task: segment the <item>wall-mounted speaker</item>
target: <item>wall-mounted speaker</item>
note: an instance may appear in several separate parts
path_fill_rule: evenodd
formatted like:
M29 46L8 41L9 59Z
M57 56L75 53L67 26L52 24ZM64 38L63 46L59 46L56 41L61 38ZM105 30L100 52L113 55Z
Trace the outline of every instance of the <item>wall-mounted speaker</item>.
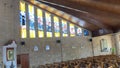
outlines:
M25 41L21 41L20 43L21 45L25 45Z
M56 43L61 43L61 40L56 40Z
M91 42L92 42L92 38L88 40L90 41Z

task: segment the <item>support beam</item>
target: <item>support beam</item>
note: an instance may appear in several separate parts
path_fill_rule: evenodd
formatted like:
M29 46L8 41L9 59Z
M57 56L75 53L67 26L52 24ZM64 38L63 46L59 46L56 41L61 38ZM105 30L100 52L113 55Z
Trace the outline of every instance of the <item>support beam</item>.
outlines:
M67 1L61 0L37 0L40 1L45 1L58 4L61 5L68 6L72 8L80 9L79 6L82 6L91 8L104 11L115 14L120 14L119 10L120 12L120 5L116 5L105 3L92 0L65 0ZM73 4L74 4L74 5L73 6Z

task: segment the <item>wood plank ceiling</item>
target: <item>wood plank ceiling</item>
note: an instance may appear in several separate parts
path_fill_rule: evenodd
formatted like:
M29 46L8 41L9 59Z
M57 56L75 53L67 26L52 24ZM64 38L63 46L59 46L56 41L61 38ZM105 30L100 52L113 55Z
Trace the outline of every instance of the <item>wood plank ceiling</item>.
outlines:
M74 16L81 19L85 20L87 25L83 26L83 27L88 29L92 31L93 32L93 36L103 35L104 34L116 32L120 30L120 0L36 0L38 1L48 5L62 11ZM104 32L100 33L100 31L101 30ZM76 10L81 10L79 11L74 11ZM73 9L68 9L71 8ZM62 7L63 6L65 7ZM81 11L83 12L80 12Z

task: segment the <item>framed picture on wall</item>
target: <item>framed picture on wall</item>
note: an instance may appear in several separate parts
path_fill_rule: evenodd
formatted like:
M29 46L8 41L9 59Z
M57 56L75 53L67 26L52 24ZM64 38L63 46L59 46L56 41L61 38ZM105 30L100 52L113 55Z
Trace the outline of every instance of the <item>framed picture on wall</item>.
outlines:
M6 54L7 60L8 61L13 61L14 59L14 48L7 48Z

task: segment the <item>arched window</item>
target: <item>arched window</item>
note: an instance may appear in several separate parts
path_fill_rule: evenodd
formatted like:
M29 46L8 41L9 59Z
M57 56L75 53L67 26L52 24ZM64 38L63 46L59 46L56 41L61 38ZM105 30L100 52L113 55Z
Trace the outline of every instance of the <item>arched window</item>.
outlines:
M105 39L101 39L100 42L101 52L107 52L108 50L107 40Z

